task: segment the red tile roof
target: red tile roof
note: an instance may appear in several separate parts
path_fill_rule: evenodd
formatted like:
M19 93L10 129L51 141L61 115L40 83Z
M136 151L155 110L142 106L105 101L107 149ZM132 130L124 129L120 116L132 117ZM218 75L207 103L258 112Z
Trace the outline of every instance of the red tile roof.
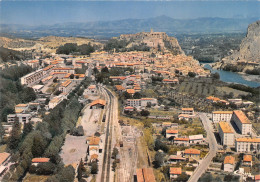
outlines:
M42 163L49 162L50 158L33 158L32 161L32 163Z
M195 154L199 155L200 154L200 150L194 149L190 148L192 149L185 149L184 153L187 154Z
M224 164L234 164L235 162L235 158L232 156L226 156L224 160Z
M180 175L182 173L182 169L180 168L170 167L170 174L176 175Z

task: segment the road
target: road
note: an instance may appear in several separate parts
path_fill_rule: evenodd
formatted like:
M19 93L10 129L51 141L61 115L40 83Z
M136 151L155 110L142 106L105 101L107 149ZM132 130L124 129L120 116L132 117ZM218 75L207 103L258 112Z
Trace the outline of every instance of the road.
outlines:
M207 133L207 140L209 144L209 152L207 156L201 161L199 165L196 169L193 174L189 179L188 182L197 182L203 173L206 171L210 164L213 158L216 154L218 147L218 145L215 136L213 132L213 128L210 120L207 118L206 113L199 113L199 116L202 121L202 122Z

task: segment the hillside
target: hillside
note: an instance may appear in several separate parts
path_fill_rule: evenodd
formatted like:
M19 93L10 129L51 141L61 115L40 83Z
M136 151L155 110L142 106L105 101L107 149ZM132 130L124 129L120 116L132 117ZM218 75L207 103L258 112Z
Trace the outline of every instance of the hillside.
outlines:
M134 34L126 34L120 35L119 40L124 40L130 43L126 46L128 47L139 46L143 44L152 49L157 49L155 50L163 51L167 50L175 54L175 55L179 54L183 54L183 52L176 38L168 36L165 32L153 32L153 30L150 31L152 32L142 32Z
M4 62L11 62L15 60L19 60L23 58L22 52L21 54L20 52L5 48L4 47L0 47L0 64Z
M92 39L85 38L69 37L62 37L50 36L46 36L48 37L44 37L34 40L30 40L18 38L14 38L0 37L0 45L3 45L4 48L7 48L19 51L26 50L30 50L34 49L37 51L51 52L55 52L58 47L67 43L77 43L78 45L87 44L89 43L96 46L100 47L104 46L100 43L96 42Z

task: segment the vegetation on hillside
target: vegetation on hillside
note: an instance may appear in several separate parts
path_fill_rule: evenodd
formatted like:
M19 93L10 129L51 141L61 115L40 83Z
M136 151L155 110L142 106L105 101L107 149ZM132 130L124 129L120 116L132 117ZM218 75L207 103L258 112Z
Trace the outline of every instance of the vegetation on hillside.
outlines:
M81 45L77 45L77 43L68 43L64 44L65 45L59 47L56 51L57 54L67 54L65 55L72 54L89 55L90 55L90 53L94 52L97 48L96 46L92 46L90 43Z
M0 118L1 122L6 122L6 118L8 114L10 114L14 112L14 107L16 104L23 103L27 103L36 99L36 95L33 89L29 87L23 86L21 84L19 78L31 72L32 68L29 66L23 65L19 65L21 66L15 66L8 68L4 69L0 74Z

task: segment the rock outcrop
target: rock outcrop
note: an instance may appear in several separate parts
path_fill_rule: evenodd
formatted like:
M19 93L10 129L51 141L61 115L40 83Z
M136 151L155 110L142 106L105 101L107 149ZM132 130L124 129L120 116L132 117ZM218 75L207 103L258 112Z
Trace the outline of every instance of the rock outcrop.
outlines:
M248 26L248 29L246 37L242 40L242 42L238 51L234 51L231 55L223 59L223 61L227 62L238 61L246 61L260 63L260 20L258 21L253 23Z
M176 38L172 37L170 37L164 32L153 32L153 30L150 31L152 32L142 32L134 34L124 34L120 35L119 39L121 40L125 40L131 43L129 43L128 47L131 47L137 45L145 44L147 47L158 50L159 49L165 51L167 50L175 54L175 55L182 54L184 53L179 44Z

